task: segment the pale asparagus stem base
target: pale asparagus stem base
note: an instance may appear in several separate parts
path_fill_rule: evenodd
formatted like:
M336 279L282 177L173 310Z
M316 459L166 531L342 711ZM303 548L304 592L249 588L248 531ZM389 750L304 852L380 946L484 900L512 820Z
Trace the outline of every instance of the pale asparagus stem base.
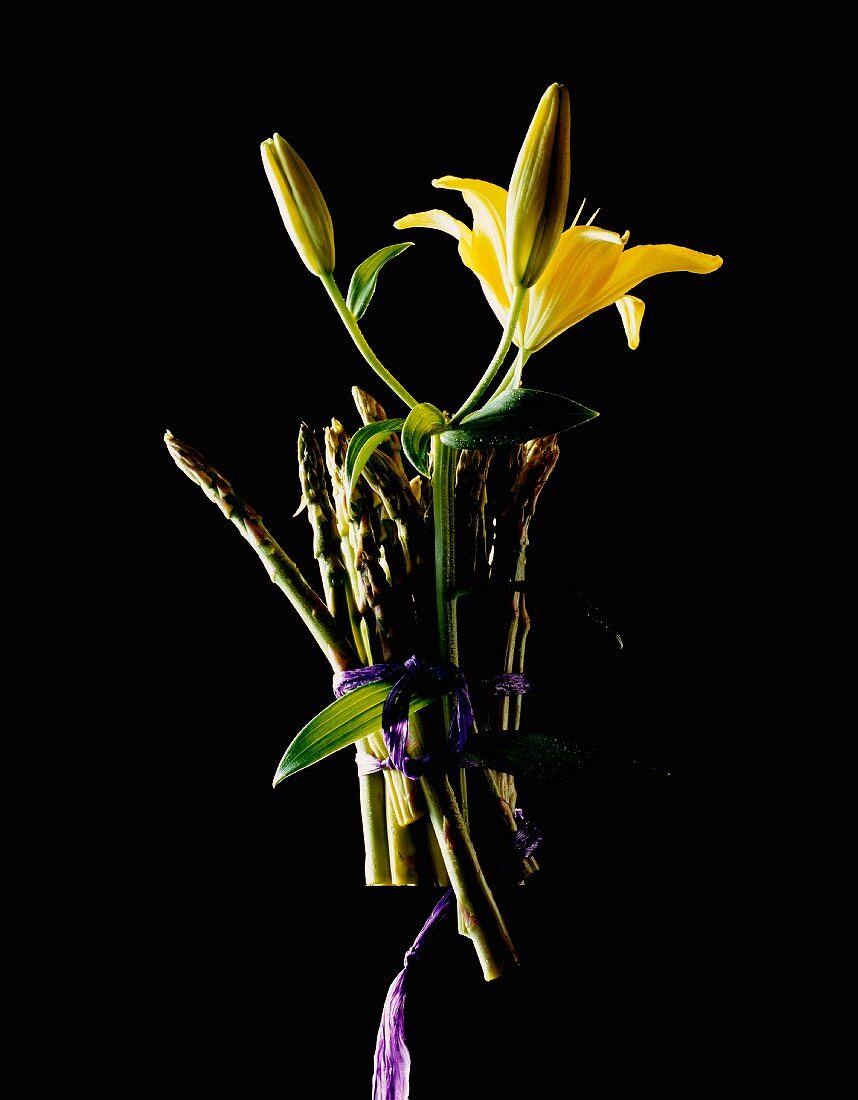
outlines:
M387 814L387 838L392 884L396 886L418 885L416 834L412 825L398 825L388 801ZM390 790L388 786L388 800Z
M489 981L501 976L505 971L518 964L518 958L504 922L478 860L467 826L463 820L454 790L446 776L435 781L424 774L418 782L449 882L454 891L467 935L474 945L485 979ZM414 714L410 721L409 755L423 755L428 742L424 714Z
M365 856L365 882L367 886L387 886L392 884L392 878L387 835L386 788L382 772L359 776L359 792ZM361 742L359 747L366 751L365 742Z
M418 807L410 789L412 782L399 772L386 770L382 773L390 794L389 804L398 825L403 826L411 824L425 814L422 806ZM367 750L377 761L388 757L387 749L381 733L375 732L366 738Z
M430 857L435 876L435 880L438 885L445 888L449 887L450 883L440 846L430 821L426 819L423 824Z
M485 980L490 981L500 977L511 968L518 965L518 958L499 910L481 869L466 826L461 816L453 789L446 777L434 782L424 775L419 782L426 802L430 820L441 851L447 873L472 942L477 953Z

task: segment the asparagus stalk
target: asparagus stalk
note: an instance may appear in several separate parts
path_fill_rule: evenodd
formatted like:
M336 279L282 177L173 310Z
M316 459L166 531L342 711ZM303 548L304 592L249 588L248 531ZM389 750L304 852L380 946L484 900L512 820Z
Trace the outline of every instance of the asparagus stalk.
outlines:
M325 480L325 464L317 440L306 424L301 423L298 440L298 461L302 498L313 533L314 556L318 562L328 608L343 631L351 631L361 652L364 646L357 627L357 616L347 568L341 550L341 541L332 503ZM388 834L385 778L382 773L358 774L359 794L365 857L365 881L367 885L390 885L392 881ZM359 752L370 753L372 746L363 738L356 747Z
M518 964L518 958L503 919L481 868L466 824L462 816L454 790L446 774L437 779L424 774L418 781L427 807L430 820L467 934L474 946L486 981L494 980ZM418 714L411 721L417 751L422 753L425 737L422 728L422 715Z
M359 774L359 798L365 858L364 867L364 881L367 886L386 886L394 883L391 865L387 832L390 819L387 806L387 786L383 772L377 772L365 775ZM370 746L365 738L357 746L362 751L370 754Z
M396 616L388 612L389 602L384 599L389 584L380 563L372 522L375 506L372 489L359 478L350 502L346 502L343 472L348 441L348 436L340 421L333 419L329 428L325 430L326 462L331 483L333 501L344 552L348 550L347 564L354 589L357 610L364 620L368 663L389 659L392 636L399 627ZM412 786L406 778L397 772L386 772L384 778L398 825L404 826L416 820L425 810L415 802ZM370 753L378 759L386 757L386 747L379 732L370 738Z
M351 392L355 403L364 425L388 419L385 409L373 396L359 387L354 386ZM407 484L407 477L401 456L402 452L401 444L397 433L393 433L387 441L381 445L380 449L391 457L396 472Z
M532 440L522 445L521 472L516 484L517 494L522 503L518 512L518 549L514 573L515 580L520 585L524 582L526 569L526 553L529 542L529 530L540 494L555 467L559 457L558 435ZM526 594L523 587L517 587L519 624L510 671L524 673L525 647L530 628L530 618L526 606ZM513 696L506 716L512 711L506 728L519 729L520 723L522 696Z
M397 434L393 433L392 437L376 450L364 470L364 477L381 500L387 517L395 523L405 561L406 572L412 579L412 591L418 578L422 578L428 555L427 533L425 512L418 501L411 482L407 479L401 457L401 447ZM386 419L385 409L366 392L354 386L353 396L364 423Z
M487 548L486 511L487 495L486 484L488 472L494 453L494 448L480 449L460 450L456 472L455 507L456 563L458 588L464 589L488 578L489 572Z
M343 633L352 633L354 624L349 597L351 593L346 566L342 555L340 535L336 525L333 505L326 485L324 460L317 441L307 424L301 422L298 439L298 466L302 494L300 510L305 509L313 532L313 552L319 566L327 606Z
M208 463L202 454L167 431L164 440L171 455L179 468L202 489L208 498L215 503L253 548L274 584L282 590L297 611L335 672L353 669L358 663L357 654L326 606L306 581L297 566L275 541L254 509L237 495L228 481Z
M531 626L523 584L526 574L526 553L529 542L529 530L539 496L559 457L559 449L556 434L522 444L513 452L510 470L514 475L511 486L503 486L501 499L506 502L496 519L495 553L491 572L503 582L512 582L509 598L509 623L506 635L503 666L505 672L524 673L526 640ZM514 813L517 797L514 776L487 768L485 775L513 832L517 829ZM500 696L494 721L495 728L502 730L519 729L521 712L521 696ZM532 856L521 861L525 876L539 867Z

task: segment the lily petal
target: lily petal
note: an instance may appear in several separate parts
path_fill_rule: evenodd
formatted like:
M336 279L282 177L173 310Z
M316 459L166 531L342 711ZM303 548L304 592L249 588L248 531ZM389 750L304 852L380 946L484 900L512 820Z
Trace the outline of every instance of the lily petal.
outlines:
M432 181L434 186L445 189L458 190L473 213L472 255L470 263L462 256L466 263L479 277L489 302L502 324L509 310L512 295L506 272L506 217L507 191L496 185L480 180L446 176Z
M434 209L404 216L393 223L394 228L403 230L416 227L437 229L447 233L460 242L465 237L470 244L471 231L466 225L443 210Z
M638 245L624 252L617 267L612 285L621 286L623 294L651 276L663 273L683 271L693 273L709 273L719 268L723 262L720 256L707 254L679 246L664 244L662 245Z
M633 350L638 347L640 336L640 328L646 304L641 300L631 295L626 295L615 303L620 314L627 338L629 348Z
M617 292L606 304L601 301L605 285L612 279L623 252L623 240L617 233L592 226L575 226L565 231L555 252L542 275L531 291L531 300L524 343L530 353L538 350L561 333L603 305L612 303L623 295Z

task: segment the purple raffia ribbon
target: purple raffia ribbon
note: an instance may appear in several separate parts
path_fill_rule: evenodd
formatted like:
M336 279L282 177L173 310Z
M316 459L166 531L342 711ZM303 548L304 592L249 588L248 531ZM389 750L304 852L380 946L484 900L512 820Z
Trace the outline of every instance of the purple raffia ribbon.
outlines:
M372 1100L408 1100L410 1068L411 1060L405 1037L405 1001L409 966L416 960L430 933L450 911L455 902L453 889L448 889L441 898L424 924L411 947L405 954L403 968L390 985L386 998L378 1033L375 1056L372 1091Z
M403 664L379 664L338 673L333 678L334 695L338 698L355 689L374 683L392 681L393 685L382 709L382 731L389 756L381 761L361 751L357 752L358 772L365 775L385 768L396 769L412 779L418 778L439 753L413 758L407 756L409 706L413 695L455 694L455 704L448 732L448 748L444 756L461 755L474 722L474 714L463 674L454 665L431 665L414 655ZM390 985L385 1001L377 1037L372 1088L372 1100L408 1100L411 1059L405 1037L405 1002L409 966L416 960L429 935L455 904L454 890L448 889L438 902L405 956L403 968ZM497 694L513 695L524 694L531 686L522 674L503 673L485 682ZM513 844L523 856L530 856L542 838L540 832L525 821L520 809L514 813L521 836L517 834Z
M459 669L452 665L432 665L413 655L403 664L379 664L335 674L333 681L334 693L338 698L350 691L369 684L392 680L393 685L382 709L382 731L389 756L381 762L363 753L358 753L358 769L363 774L383 768L392 768L412 779L417 779L438 754L433 754L412 758L406 754L409 731L409 705L414 694L434 695L454 693L455 703L448 733L448 752L454 755L462 752L474 722L473 711L465 679Z
M520 673L502 673L484 679L483 683L489 693L493 694L509 696L526 694L530 689L530 682L526 676Z
M530 858L541 844L544 838L542 831L537 825L525 817L523 811L517 807L513 812L517 827L513 839L513 846L522 858Z

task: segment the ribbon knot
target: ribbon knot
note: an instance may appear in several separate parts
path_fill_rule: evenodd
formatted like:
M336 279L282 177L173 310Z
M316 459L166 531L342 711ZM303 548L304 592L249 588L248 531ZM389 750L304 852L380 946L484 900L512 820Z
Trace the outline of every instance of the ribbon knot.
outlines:
M334 678L334 694L339 697L356 688L391 679L394 683L382 708L382 731L389 756L380 762L364 754L359 756L359 768L363 773L391 767L413 780L424 774L428 766L443 756L461 754L474 722L473 710L464 676L456 666L449 664L431 664L414 654L402 664L380 664L336 674ZM409 758L407 751L409 732L409 709L412 698L418 695L454 695L454 705L450 723L446 751Z

